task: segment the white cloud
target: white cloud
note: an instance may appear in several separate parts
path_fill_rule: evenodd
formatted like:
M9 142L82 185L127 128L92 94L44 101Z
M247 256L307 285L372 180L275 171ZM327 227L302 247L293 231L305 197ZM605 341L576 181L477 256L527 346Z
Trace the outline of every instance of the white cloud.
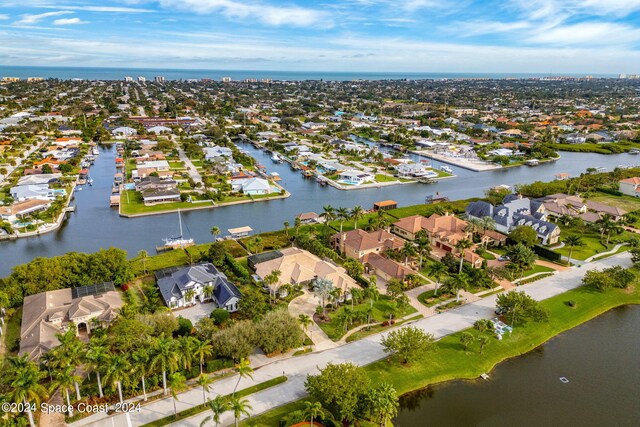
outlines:
M77 10L93 12L118 13L153 13L154 11L150 9L138 8L127 7L109 6L56 6L57 8L61 8L69 10Z
M53 25L61 26L66 25L88 24L90 22L80 20L79 18L64 18L62 19L58 19L54 21L53 20Z
M58 11L54 12L48 12L40 14L25 14L21 15L21 19L13 24L17 25L30 25L35 24L49 17L64 15L68 14L72 14L74 12L66 11Z
M269 4L244 2L233 0L159 0L160 5L165 8L176 9L182 12L194 12L200 14L208 14L219 13L228 18L235 19L256 19L268 25L275 26L287 25L301 27L313 26L324 27L329 27L333 25L328 14L319 10L294 6L274 6Z
M10 19L9 15L5 14L0 14L0 20L6 20Z
M621 24L601 22L585 22L576 24L560 26L535 34L529 40L536 43L568 46L575 45L602 45L609 46L633 43L640 40L640 29L635 28L627 25Z

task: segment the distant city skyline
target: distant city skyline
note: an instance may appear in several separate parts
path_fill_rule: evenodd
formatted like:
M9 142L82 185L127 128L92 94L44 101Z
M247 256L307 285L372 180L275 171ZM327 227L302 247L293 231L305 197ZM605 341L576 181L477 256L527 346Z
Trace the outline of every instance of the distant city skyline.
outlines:
M0 65L205 69L318 71L527 73L636 74L640 72L640 0L505 0L501 1L459 0L328 0L321 2L305 0L104 0L99 3L83 0L54 1L44 0L0 1Z

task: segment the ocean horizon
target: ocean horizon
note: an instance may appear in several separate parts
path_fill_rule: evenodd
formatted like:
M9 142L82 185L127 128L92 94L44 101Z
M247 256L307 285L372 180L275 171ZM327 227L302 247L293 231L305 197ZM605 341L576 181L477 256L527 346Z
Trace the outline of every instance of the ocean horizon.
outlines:
M583 77L587 75L599 78L614 78L618 76L612 74L540 73L486 73L404 72L316 71L253 70L181 69L153 68L130 68L84 67L32 66L8 66L0 65L0 77L17 77L23 79L30 77L53 78L67 80L73 79L94 80L123 80L127 75L135 79L140 76L150 80L157 76L162 76L167 80L209 79L220 80L224 77L229 77L233 80L257 79L285 80L290 81L313 80L340 81L363 80L396 80L405 79L410 80L443 79L484 78L492 79L558 77Z

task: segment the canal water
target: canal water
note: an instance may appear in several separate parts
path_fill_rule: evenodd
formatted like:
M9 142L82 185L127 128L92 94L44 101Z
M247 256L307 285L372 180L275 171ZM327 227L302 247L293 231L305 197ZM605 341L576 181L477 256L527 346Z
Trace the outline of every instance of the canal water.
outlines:
M583 426L640 426L640 336L637 329L640 324L640 306L630 306L616 309L559 336L530 353L503 363L490 373L491 380L457 381L435 386L401 399L401 410L393 425L399 427L432 426L460 427L479 426ZM566 376L567 384L559 380Z
M439 193L453 200L483 195L488 188L503 184L511 185L539 180L552 180L557 173L565 172L576 176L588 167L604 167L610 170L619 165L628 165L640 162L640 157L627 154L605 155L582 153L563 153L560 160L535 167L524 166L510 169L478 173L452 166L457 177L432 184L410 184L362 190L340 191L329 186L321 187L313 179L306 179L298 172L293 172L288 164L275 164L270 160L270 156L248 144L242 144L241 148L245 149L270 171L279 173L282 179L281 184L292 194L290 198L183 213L182 217L186 235L201 243L211 240L210 230L215 224L225 233L228 228L250 225L256 233L282 228L284 220L292 223L296 214L303 212L314 211L320 213L324 205L349 208L358 205L370 210L375 201L393 199L403 206L423 203L427 194ZM59 230L36 237L0 242L0 276L7 275L13 266L40 256L55 256L71 251L91 252L112 246L127 250L132 257L141 249L151 252L161 243L161 239L178 233L178 221L176 213L131 219L119 217L117 210L109 208L109 198L115 167L115 150L103 147L90 173L95 182L92 187L86 186L76 194L76 210Z

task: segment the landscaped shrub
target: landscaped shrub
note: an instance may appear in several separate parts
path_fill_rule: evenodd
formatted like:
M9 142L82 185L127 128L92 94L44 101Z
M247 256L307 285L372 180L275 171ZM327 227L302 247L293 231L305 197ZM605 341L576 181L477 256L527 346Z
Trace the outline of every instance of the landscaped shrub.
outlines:
M216 308L211 312L209 317L214 320L214 321L216 325L220 325L224 323L229 319L230 315L228 311L224 309Z
M561 254L552 250L539 245L535 245L533 248L534 252L539 256L543 258L547 259L551 261L560 261L561 259Z

